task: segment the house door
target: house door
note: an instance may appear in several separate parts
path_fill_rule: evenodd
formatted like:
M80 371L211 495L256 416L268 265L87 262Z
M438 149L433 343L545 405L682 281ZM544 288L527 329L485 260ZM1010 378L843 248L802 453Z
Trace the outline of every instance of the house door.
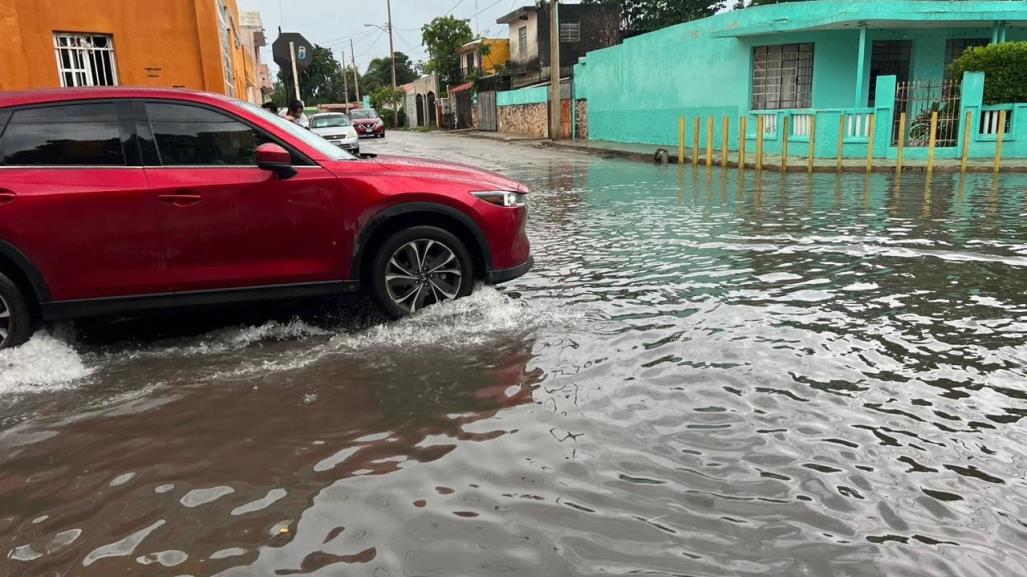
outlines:
M912 40L893 40L891 41L874 41L872 47L870 70L869 101L869 106L875 106L877 77L894 75L898 84L909 81L910 61L912 44Z
M480 130L494 132L498 130L497 119L497 97L495 91L479 92L479 98L478 102L480 123L481 123Z

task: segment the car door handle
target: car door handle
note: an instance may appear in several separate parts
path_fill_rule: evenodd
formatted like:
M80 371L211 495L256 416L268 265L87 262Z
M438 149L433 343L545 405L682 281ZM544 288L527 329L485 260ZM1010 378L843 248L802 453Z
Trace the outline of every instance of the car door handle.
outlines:
M0 205L4 205L8 204L12 202L16 199L16 194L8 190L0 189Z
M158 199L163 202L171 204L178 207L189 207L199 204L202 200L202 196L197 194L179 193L160 195L159 194Z

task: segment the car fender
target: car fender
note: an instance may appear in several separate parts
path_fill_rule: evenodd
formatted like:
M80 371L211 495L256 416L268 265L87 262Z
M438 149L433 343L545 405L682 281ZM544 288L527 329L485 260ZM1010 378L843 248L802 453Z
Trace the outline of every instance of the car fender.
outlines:
M492 270L492 259L490 246L484 233L474 219L461 210L448 205L433 202L414 201L399 203L380 210L371 216L357 237L354 249L351 274L351 278L358 279L365 256L365 250L368 242L380 227L393 218L406 214L419 213L432 213L452 218L460 223L471 232L477 243L483 259L486 272Z
M28 280L32 287L38 302L42 303L50 301L49 292L43 277L39 271L32 263L27 256L13 245L0 239L0 255L11 261Z

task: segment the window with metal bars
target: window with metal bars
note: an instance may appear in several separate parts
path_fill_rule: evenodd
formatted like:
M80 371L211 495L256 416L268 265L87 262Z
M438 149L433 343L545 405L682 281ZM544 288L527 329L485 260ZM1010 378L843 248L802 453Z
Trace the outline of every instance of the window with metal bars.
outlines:
M955 39L948 39L946 42L946 47L944 77L947 79L951 77L950 69L949 68L952 62L958 58L969 48L979 47L988 45L991 41L987 38L959 38Z
M527 60L528 48L528 30L526 26L521 26L518 31L519 49L519 61L522 63Z
M755 47L753 52L752 109L759 110L794 109L810 108L812 104L812 91L814 48L814 43L802 43Z
M54 41L61 87L96 86L116 86L118 83L112 36L102 34L54 33Z
M580 42L580 22L562 22L560 25L560 43L575 43Z

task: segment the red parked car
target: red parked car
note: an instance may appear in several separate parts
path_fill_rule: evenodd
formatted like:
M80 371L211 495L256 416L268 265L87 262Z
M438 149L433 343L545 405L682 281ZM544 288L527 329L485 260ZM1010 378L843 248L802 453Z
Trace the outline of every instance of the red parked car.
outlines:
M384 123L377 112L373 109L358 109L350 111L350 118L360 138L368 137L385 138L385 128Z
M250 104L217 95L186 91L151 89L85 88L0 94L0 349L27 341L36 322L187 306L318 296L360 289L368 290L387 315L399 318L429 305L469 294L478 280L496 284L523 275L533 265L525 229L527 188L499 175L456 164L395 157L357 159L313 133Z

